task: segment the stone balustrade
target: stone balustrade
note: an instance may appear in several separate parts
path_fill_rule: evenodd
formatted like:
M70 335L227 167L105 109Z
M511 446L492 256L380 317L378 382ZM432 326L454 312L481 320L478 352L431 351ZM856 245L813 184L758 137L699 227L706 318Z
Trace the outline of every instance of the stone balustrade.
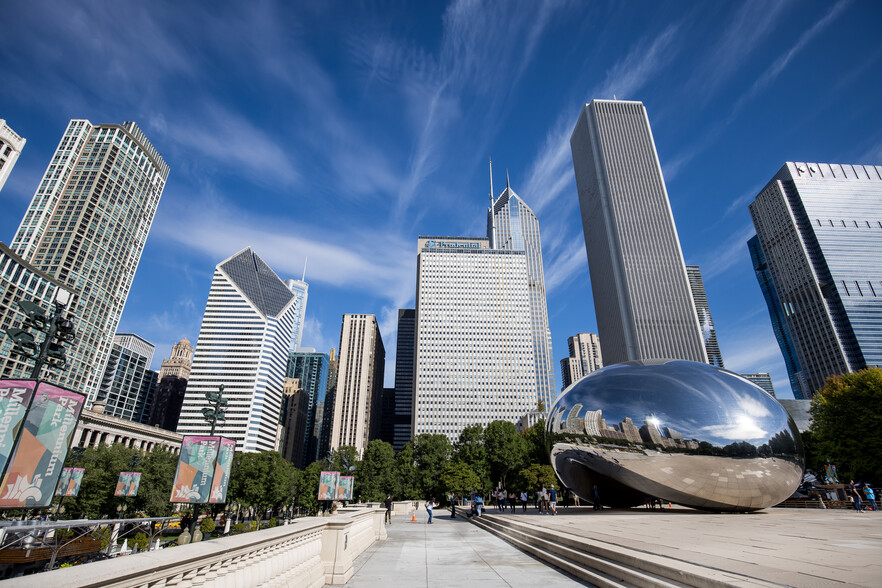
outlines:
M371 508L342 508L335 516L298 519L289 525L171 548L143 553L1 581L2 588L31 588L36 585L76 588L194 588L200 586L218 588L275 587L292 587L317 588L325 584L342 585L353 575L353 560L375 541L385 539L384 510Z

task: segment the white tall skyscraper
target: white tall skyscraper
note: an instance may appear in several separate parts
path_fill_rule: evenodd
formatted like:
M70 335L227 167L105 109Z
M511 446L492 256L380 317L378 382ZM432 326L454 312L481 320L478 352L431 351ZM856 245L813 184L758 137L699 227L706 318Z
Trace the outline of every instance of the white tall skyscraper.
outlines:
M203 420L202 409L208 405L205 392L218 392L220 384L224 385L223 395L229 402L226 412L226 421L217 425L215 432L237 441L237 449L248 451L275 450L281 410L283 385L296 314L296 298L281 279L249 247L217 265L215 270L194 355L185 397L177 430L185 434L208 434L211 426Z
M1 191L12 170L27 140L20 136L7 125L5 119L0 119L0 189Z
M669 358L708 362L687 277L682 253L646 110L640 101L594 100L581 111L571 138L571 146L579 198L598 329L606 365L632 360Z
M168 166L135 123L94 125L86 120L71 120L9 248L36 269L63 284L74 293L68 308L78 336L76 341L67 347L68 369L53 380L86 395L90 404L98 390L113 340L169 171ZM0 357L0 372L13 378L30 372L28 366L17 357ZM12 301L0 301L0 320L17 312Z
M330 449L336 449L342 446L354 446L360 456L371 440L378 437L380 424L381 404L385 366L385 350L376 317L371 314L344 314L342 319L339 360L337 371L336 387L330 444Z
M489 240L484 238L420 236L418 242L413 433L442 433L455 442L464 427L475 424L486 425L495 420L517 421L537 407L536 380L527 255L523 250L491 249Z
M557 395L555 384L554 365L546 299L544 272L539 225L538 219L531 208L511 189L507 174L505 189L498 198L491 202L491 206L488 211L488 236L494 249L525 251L528 274L528 288L530 303L534 353L536 365L536 382L538 397L546 407L550 407Z
M296 351L301 345L303 328L305 320L305 316L308 293L308 284L303 280L286 279L285 284L294 295L296 299L296 307L294 331L292 338L292 351Z

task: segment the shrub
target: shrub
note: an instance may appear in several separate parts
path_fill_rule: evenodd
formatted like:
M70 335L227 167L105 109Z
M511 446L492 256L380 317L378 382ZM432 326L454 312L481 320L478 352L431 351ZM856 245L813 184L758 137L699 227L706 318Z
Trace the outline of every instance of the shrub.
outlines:
M270 518L268 523L268 527L273 528L271 527L276 527L278 524L278 522L276 517L271 517L273 518Z
M215 530L216 526L214 519L210 517L206 517L201 521L200 526L203 535L207 536L211 534Z
M149 542L145 533L141 532L135 534L131 541L132 547L137 547L138 551L142 551L146 550L149 546Z
M246 525L243 523L237 523L232 525L232 533L235 534L242 533L246 531Z

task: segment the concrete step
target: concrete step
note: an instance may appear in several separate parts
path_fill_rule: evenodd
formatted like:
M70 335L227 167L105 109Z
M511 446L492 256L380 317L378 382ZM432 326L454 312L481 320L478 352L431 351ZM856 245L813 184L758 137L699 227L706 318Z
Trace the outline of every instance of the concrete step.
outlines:
M480 518L469 519L475 524L499 536L527 552L586 581L599 586L624 586L638 588L723 588L747 586L762 586L770 588L778 585L755 578L743 576L596 540L592 540L524 521L516 516L486 514ZM590 573L595 576L582 575Z

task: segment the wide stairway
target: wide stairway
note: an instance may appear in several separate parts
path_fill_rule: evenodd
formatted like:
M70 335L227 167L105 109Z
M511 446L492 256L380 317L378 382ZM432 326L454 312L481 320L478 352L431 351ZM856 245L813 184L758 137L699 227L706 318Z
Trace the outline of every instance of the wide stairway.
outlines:
M472 523L505 540L522 550L584 581L601 588L613 587L662 588L685 587L716 588L754 586L781 586L760 579L736 574L592 539L588 539L523 520L536 517L521 517L491 512L469 519ZM463 518L462 509L456 514Z

